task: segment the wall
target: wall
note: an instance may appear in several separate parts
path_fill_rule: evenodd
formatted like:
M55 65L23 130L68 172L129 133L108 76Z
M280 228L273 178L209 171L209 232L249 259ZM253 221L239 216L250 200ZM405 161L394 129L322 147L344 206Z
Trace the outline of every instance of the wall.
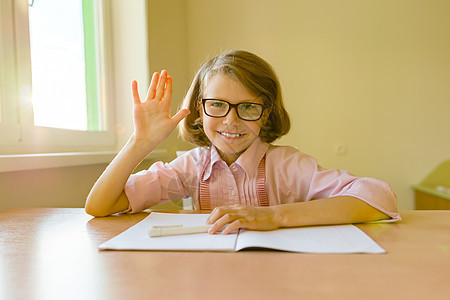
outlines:
M193 74L204 60L226 49L239 48L254 52L269 61L277 72L284 90L285 102L293 122L292 131L278 143L292 145L315 156L324 167L347 169L360 176L371 176L387 181L398 195L400 209L413 209L413 196L410 185L417 183L440 162L450 158L450 32L450 1L394 0L339 1L239 0L188 0L187 7L188 73ZM340 145L347 149L346 154L340 155L335 151Z
M18 207L84 207L86 198L90 191L93 185L107 166L106 162L105 164L97 164L76 166L55 168L50 168L10 172L0 172L0 191L2 191L2 196L0 199L0 210ZM137 172L148 168L155 161L149 160L145 160L134 170Z
M83 207L87 196L91 188L106 166L105 164L96 164L96 165L43 169L23 171L0 173L0 189L3 195L0 204L0 210L16 207Z

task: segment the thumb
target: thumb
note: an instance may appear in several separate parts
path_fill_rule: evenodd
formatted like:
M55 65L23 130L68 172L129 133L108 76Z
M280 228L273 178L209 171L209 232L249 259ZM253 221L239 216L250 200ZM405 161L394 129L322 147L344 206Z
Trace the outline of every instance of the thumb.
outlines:
M173 122L176 124L177 124L188 115L190 114L190 111L187 109L180 109L172 118Z

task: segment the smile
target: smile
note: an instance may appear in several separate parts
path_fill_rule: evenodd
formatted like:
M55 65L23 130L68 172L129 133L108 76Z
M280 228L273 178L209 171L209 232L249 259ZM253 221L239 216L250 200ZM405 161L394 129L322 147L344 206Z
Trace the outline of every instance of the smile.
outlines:
M234 133L222 132L218 132L219 134L229 138L236 138L244 135L242 134Z

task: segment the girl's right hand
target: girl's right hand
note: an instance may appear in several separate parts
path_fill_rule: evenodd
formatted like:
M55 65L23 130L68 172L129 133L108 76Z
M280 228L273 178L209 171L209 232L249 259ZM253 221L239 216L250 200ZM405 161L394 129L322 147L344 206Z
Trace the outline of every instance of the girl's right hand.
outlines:
M176 113L172 118L170 112L172 93L172 79L164 69L160 74L155 72L152 77L151 83L149 87L146 99L142 102L139 96L137 83L134 79L132 83L132 92L134 103L133 109L134 129L134 136L135 142L140 143L149 148L153 148L166 139L169 135L176 127L178 123L190 113L188 109L182 109Z

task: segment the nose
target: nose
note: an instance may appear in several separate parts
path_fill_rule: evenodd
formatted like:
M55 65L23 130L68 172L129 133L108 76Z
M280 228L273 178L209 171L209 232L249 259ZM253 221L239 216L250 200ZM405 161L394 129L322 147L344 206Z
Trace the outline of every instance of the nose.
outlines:
M231 108L227 115L224 118L223 123L229 125L227 124L232 124L239 120L239 118L237 114L236 107L232 107L234 108Z

